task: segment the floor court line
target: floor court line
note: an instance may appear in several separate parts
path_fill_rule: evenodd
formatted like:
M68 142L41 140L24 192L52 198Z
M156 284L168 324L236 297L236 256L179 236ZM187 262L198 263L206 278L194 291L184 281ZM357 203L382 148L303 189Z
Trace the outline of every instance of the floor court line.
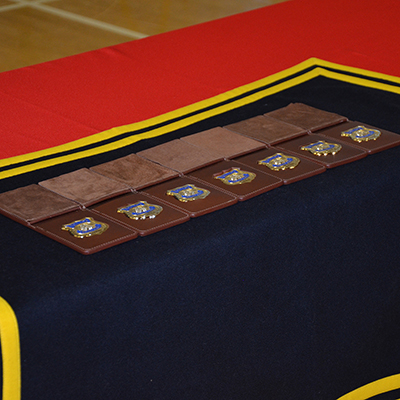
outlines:
M135 39L139 39L147 37L147 35L131 30L107 23L83 16L67 11L58 9L41 3L41 1L37 2L28 2L23 0L18 2L28 7L32 8L58 16L67 19L94 27L111 32L125 36Z
M26 6L23 4L17 3L19 4L13 4L2 6L0 6L0 12L3 12L7 11L22 8Z

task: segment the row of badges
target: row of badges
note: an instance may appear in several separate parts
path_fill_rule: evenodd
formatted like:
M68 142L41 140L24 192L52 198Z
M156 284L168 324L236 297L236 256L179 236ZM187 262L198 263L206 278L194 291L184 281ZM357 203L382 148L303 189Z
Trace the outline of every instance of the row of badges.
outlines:
M68 231L75 237L80 238L86 238L95 235L100 235L108 229L108 224L97 221L89 217L63 225L61 229ZM153 219L163 211L163 207L159 205L150 204L146 201L140 201L134 204L129 204L123 207L118 208L115 212L125 214L128 218L136 220ZM198 187L192 184L188 184L183 186L174 188L166 192L167 196L172 196L182 202L196 201L204 199L210 194L209 190ZM300 159L296 157L277 152L276 154L258 161L258 164L265 166L274 171L283 171L287 169L294 169L299 165ZM245 171L238 167L213 177L219 180L226 185L240 185L252 182L255 178L257 174L251 172ZM323 156L334 155L340 151L342 146L336 143L329 143L325 141L319 141L300 148L318 156ZM342 136L350 137L355 141L362 141L375 140L380 136L380 131L368 129L360 125L359 127L343 132Z
M83 182L88 179L98 179L103 176L87 170L74 171L74 177L56 178L52 187L33 185L4 194L0 203L0 212L17 220L50 237L84 254L90 254L140 236L144 236L182 223L188 220L251 198L280 186L289 184L322 173L328 168L332 168L361 158L378 151L400 144L399 135L365 126L359 123L339 122L335 126L319 130L316 134L311 132L282 141L275 145L255 146L254 149L232 158L219 159L180 175L167 175L164 180L137 191L132 191L129 185L115 185L116 180L106 178L107 188L92 196L98 200L90 203L91 196L85 205L85 196L81 199L67 196L60 204L60 187L71 181ZM34 206L18 217L13 204L18 200L32 197L36 197L54 205L53 216L44 218ZM365 143L369 146L376 142L371 151L359 145ZM95 184L96 189L103 184L101 180ZM350 145L346 140L355 143Z

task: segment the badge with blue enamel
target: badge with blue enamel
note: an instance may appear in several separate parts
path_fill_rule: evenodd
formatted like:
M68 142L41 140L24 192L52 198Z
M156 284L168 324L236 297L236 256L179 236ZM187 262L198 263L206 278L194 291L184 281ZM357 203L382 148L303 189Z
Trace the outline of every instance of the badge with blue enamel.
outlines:
M334 143L329 143L325 141L320 141L313 143L306 146L302 146L300 150L308 151L314 155L319 156L321 156L334 155L340 151L342 147L340 144Z
M163 211L162 207L158 205L150 204L145 201L139 201L139 202L122 207L118 208L117 211L118 213L122 213L131 219L138 220L152 219L154 218Z
M102 234L104 232L109 228L108 224L96 221L90 217L86 217L86 218L79 220L73 222L68 224L63 225L61 229L67 231L69 231L72 236L79 238L84 238Z
M251 172L246 171L242 171L240 168L236 167L237 168L231 168L230 170L214 175L214 179L218 179L222 181L224 184L229 185L238 185L246 183L253 181L256 176L256 174Z
M259 165L263 165L274 171L282 171L286 169L293 169L300 163L300 159L296 157L292 156L287 156L282 153L278 153L259 161L258 162Z
M182 202L194 201L206 198L211 192L205 189L199 188L192 184L188 184L183 186L172 189L167 191L166 194L170 196L174 196L177 199Z
M356 127L343 132L341 134L342 137L348 137L355 141L359 143L364 141L377 140L381 134L380 130L372 129L360 125Z

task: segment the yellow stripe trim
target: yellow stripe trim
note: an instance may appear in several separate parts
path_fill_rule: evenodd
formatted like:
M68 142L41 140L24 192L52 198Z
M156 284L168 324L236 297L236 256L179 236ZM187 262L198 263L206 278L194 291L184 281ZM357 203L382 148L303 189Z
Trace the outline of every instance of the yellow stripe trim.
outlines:
M219 103L241 95L249 91L257 89L262 86L272 84L293 74L298 73L307 68L312 67L312 63L308 60L288 69L251 83L213 97L149 119L142 121L109 129L87 137L58 146L43 150L9 158L0 160L0 167L2 167L35 159L66 151L70 151L84 146L91 145L106 140L111 139L121 134L128 132L147 128L155 125L164 123L170 120L183 117L188 114L192 113L207 107L211 107Z
M16 175L51 166L66 162L88 157L110 151L127 146L141 140L156 137L176 130L187 126L197 122L231 110L249 104L269 95L273 94L304 82L317 76L314 71L312 71L301 76L285 82L268 89L256 93L247 97L225 105L218 107L212 109L194 116L188 117L160 128L141 134L136 135L119 140L112 143L83 151L68 155L47 160L1 172L0 179L2 179Z
M338 400L366 400L372 397L391 391L395 390L400 389L400 373L395 375L389 376L368 384L357 389L339 398Z
M0 173L0 179L6 178L59 164L92 156L125 147L141 140L160 136L200 121L251 103L263 98L305 82L316 77L321 76L362 86L390 92L400 94L400 88L386 83L382 83L327 70L316 66L321 65L325 67L372 77L400 83L400 79L388 75L366 71L356 68L343 66L314 58L312 58L293 67L273 75L213 97L168 113L143 121L110 129L91 136L48 149L6 159L0 161L0 167L27 161L46 156L50 156L59 152L77 149L83 146L92 145L101 141L114 138L121 134L150 127L154 125L164 123L172 119L182 118L178 121L144 133L135 135L104 145L83 151L38 162L4 171ZM185 118L186 115L231 99L266 85L270 85L293 74L298 73L311 67L317 67L312 70L282 83L222 106Z
M2 360L3 377L2 400L20 400L21 396L21 378L20 355L19 333L17 320L13 310L10 306L4 299L0 297L0 337Z
M393 82L394 83L400 84L400 78L393 76L381 73L375 72L354 67L346 66L339 64L323 60L316 58L308 59L316 66L335 69L348 73L352 73L356 74L363 75L370 78L379 79Z

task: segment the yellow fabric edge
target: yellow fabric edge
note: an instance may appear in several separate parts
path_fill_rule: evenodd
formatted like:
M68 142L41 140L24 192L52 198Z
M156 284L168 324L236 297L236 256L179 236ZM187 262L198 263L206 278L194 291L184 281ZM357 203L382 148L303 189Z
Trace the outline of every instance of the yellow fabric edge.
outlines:
M16 317L10 305L0 296L0 338L2 358L3 379L2 398L4 400L20 400L21 396L21 377L20 354L19 331Z
M206 107L212 106L221 102L255 89L270 84L311 67L322 66L338 69L343 71L356 73L400 83L400 78L398 78L357 68L344 66L316 58L311 58L285 70L264 78L208 99L192 104L182 108L147 120L112 128L87 137L58 146L39 151L8 158L0 161L0 167L6 166L32 160L38 158L48 156L60 152L69 151L83 146L92 145L100 141L110 139L120 134L131 131L143 129L153 125L159 124L175 118L179 118L187 114Z
M315 69L315 71L318 71L318 75L337 80L361 86L380 90L395 93L400 95L400 87L392 86L388 84L372 81L362 78L355 77L341 74L337 72L329 71L320 67Z
M127 146L141 140L156 137L179 129L200 121L256 101L266 96L274 94L278 92L297 85L318 76L315 71L311 71L300 76L268 89L256 93L239 100L178 121L157 129L144 133L125 138L115 142L105 145L68 155L55 158L4 171L0 173L0 180L17 175L75 160L100 154Z
M9 158L0 160L0 167L6 166L32 160L60 152L73 150L80 147L97 143L100 141L110 139L120 134L131 131L142 129L154 125L162 123L171 119L178 118L190 113L206 107L212 106L222 101L229 99L265 85L271 84L276 81L308 68L315 66L324 66L341 70L347 72L351 72L366 75L372 77L400 83L400 79L392 76L351 67L344 66L316 58L311 58L305 61L285 70L267 77L216 96L182 108L147 120L112 128L87 137L58 146L43 150Z
M360 68L348 66L343 65L331 62L316 58L312 58L312 65L317 65L321 67L331 68L339 70L344 72L353 73L366 76L370 78L380 79L385 80L391 82L400 84L400 78L395 76L390 75L376 72L362 69Z
M95 155L121 148L141 140L159 136L222 113L256 101L261 98L297 85L317 76L322 76L363 86L400 94L400 88L384 83L371 81L367 79L345 75L340 73L326 70L320 66L311 71L265 90L226 105L218 107L191 117L184 118L178 121L142 134L136 135L102 146L68 155L55 158L8 170L0 173L0 180L10 177L59 164ZM13 164L17 162L29 161L39 157L63 151L72 150L83 145L93 144L101 140L109 139L127 131L141 129L161 122L180 117L192 112L218 103L281 79L318 64L322 64L328 67L338 69L340 66L343 71L367 74L369 72L351 67L346 67L314 58L312 58L291 68L271 76L200 102L158 117L132 124L118 127L63 145L37 152L11 158L0 161L0 167ZM377 77L388 80L395 78L384 74L369 73Z
M241 95L247 92L265 85L271 84L286 77L303 70L312 66L311 61L307 60L302 63L262 79L231 90L218 95L164 114L142 121L126 125L116 127L65 144L42 150L0 160L0 167L2 167L35 159L66 151L70 151L83 146L92 145L101 141L106 140L127 132L148 128L154 125L160 124L172 119L179 118L188 114L219 103Z
M361 387L339 398L338 400L366 400L370 398L393 390L400 389L400 374L396 374L388 377L386 377L368 384Z
M2 167L27 161L46 156L60 152L69 151L80 147L97 143L100 141L110 139L122 133L142 129L147 127L165 122L171 119L178 118L190 113L206 107L212 106L220 102L272 83L308 68L318 66L337 69L346 72L355 73L369 77L400 83L400 78L354 67L346 66L316 58L311 58L290 68L267 77L213 97L187 106L162 115L151 118L147 120L112 128L84 138L61 145L39 151L8 158L0 161L0 167Z

